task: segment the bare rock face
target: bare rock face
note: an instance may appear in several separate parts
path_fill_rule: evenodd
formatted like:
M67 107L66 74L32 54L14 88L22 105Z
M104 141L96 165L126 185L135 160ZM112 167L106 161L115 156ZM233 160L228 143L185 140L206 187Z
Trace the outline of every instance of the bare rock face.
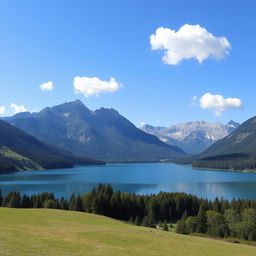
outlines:
M156 127L149 125L145 125L141 127L142 130L150 134L157 136L162 141L172 145L175 145L181 148L186 152L190 154L196 154L200 153L217 141L223 138L228 135L236 129L240 125L232 120L226 124L201 121L186 122L175 125L168 127Z

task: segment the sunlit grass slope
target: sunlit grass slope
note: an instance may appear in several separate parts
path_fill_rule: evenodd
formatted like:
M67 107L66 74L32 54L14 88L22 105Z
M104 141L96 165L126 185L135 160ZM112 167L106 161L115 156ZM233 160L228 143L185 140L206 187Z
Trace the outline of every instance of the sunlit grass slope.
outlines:
M75 255L92 256L96 255L113 256L118 255L145 256L149 255L170 256L227 256L256 256L256 248L244 245L240 245L214 240L189 236L185 236L153 229L138 227L120 222L106 217L83 213L67 211L42 209L14 209L0 208L0 223L1 227L0 236L0 255L29 256L41 255L52 256L64 256Z

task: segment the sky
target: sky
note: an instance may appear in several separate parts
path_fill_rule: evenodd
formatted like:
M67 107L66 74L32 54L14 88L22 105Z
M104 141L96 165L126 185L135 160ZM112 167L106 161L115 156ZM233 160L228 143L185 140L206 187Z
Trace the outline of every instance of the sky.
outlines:
M39 111L48 106L52 106L79 99L89 108L93 110L102 107L113 108L138 126L144 123L160 126L168 126L182 122L200 120L225 123L232 119L238 122L242 122L255 115L256 105L255 69L256 49L255 17L256 1L252 0L110 0L68 0L29 0L0 0L0 116L7 116L24 111Z

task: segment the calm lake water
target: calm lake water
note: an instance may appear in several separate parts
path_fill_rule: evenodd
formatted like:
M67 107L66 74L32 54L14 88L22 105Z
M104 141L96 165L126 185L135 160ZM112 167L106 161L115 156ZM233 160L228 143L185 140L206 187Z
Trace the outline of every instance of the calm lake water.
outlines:
M212 199L223 196L226 199L238 198L251 199L256 199L256 173L229 172L221 171L209 171L192 169L191 166L177 165L169 163L139 163L134 164L108 164L105 166L81 166L71 169L64 169L37 171L22 172L5 175L0 175L0 188L4 194L14 190L31 195L42 192L52 192L58 197L69 197L72 192L79 193L84 193L89 191L100 183L108 184L112 184L115 190L140 194L146 194L157 193L161 191L174 192L184 192L193 194L202 197Z

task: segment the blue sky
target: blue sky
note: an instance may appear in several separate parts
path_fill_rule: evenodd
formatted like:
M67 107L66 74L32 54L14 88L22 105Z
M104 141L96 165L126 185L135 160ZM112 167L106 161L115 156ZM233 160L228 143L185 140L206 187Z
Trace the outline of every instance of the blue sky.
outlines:
M138 1L129 0L53 1L49 0L29 1L2 0L0 6L0 86L1 90L0 107L4 107L5 111L2 115L11 115L16 107L10 108L11 104L24 107L30 111L38 111L46 107L77 99L82 100L86 106L93 110L100 107L113 107L138 126L141 122L165 126L185 121L200 120L227 122L231 119L241 122L255 115L256 100L255 77L256 38L255 31L256 24L255 13L256 1L229 0L201 1L142 0ZM231 46L220 61L213 57L205 58L201 64L194 57L182 61L177 65L166 64L162 60L165 50L152 50L150 35L154 34L160 26L176 32L185 24L198 25L217 38L225 37ZM88 95L81 93L75 94L74 77L89 78L82 83L92 83L91 77L98 77L99 86L107 86L111 76L114 80L112 92L105 92ZM222 95L224 101L228 98L235 98L241 101L239 106L227 105L220 110L200 107L200 98L207 93L214 95ZM41 90L39 86L49 81L53 82L53 90ZM194 95L198 99L191 105Z

